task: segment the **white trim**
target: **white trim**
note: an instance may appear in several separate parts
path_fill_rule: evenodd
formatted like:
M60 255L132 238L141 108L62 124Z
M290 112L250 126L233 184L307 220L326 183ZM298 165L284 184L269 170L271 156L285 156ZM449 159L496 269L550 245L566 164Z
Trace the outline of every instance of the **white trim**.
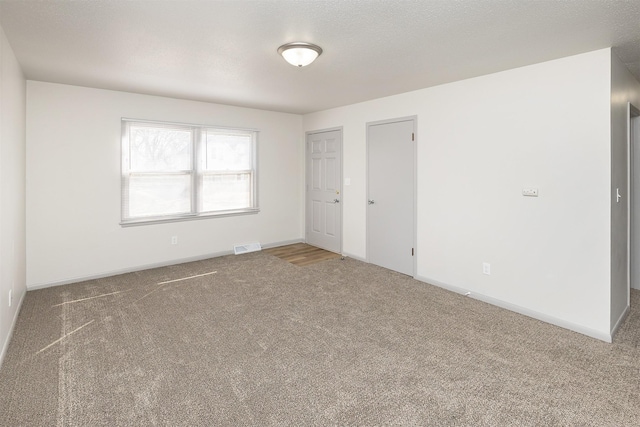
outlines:
M9 344L13 336L19 313L20 313L24 299L25 299L27 293L28 292L24 291L21 298L17 305L15 313L9 329L9 332L3 344L2 349L0 353L0 368L1 368L9 346Z
M28 291L64 285L91 280L140 271L155 268L162 267L191 262L233 254L233 250L228 250L191 257L177 259L156 263L142 265L121 269L109 271L89 276L83 276L52 282L43 283L27 286ZM281 241L263 245L263 249L288 245L302 242L302 239L294 239L296 240Z
M561 319L504 301L459 287L450 285L422 276L416 276L415 279L450 291L468 296L474 299L530 317L535 319L579 333L608 343L612 343L612 333L606 333Z
M634 185L636 169L640 167L634 160L635 151L640 147L635 147L635 141L639 137L634 130L635 121L640 117L640 111L633 103L627 102L627 201L627 266L627 311L631 303L630 291L632 287L634 277L632 275L632 257L639 248L634 247L634 238L639 233L634 229L640 225L635 223L633 205L636 203L634 195L635 185ZM619 326L617 323L612 330L612 335L614 335Z
M612 338L613 337L614 337L620 327L630 311L630 305L627 305L625 309L613 327L610 334Z
M281 241L263 245L262 246L263 249L267 249L272 248L284 246L300 243L302 243L305 241L302 239L292 239L294 240Z
M342 256L356 260L366 263L367 263L366 259L359 256L354 255L343 251Z
M150 217L150 219L123 220L118 224L122 227L131 227L135 226L159 224L165 223L196 220L235 216L243 215L258 214L261 210L258 208L246 208L246 209L227 211L221 211L212 213L200 214L188 214L176 216L156 217Z

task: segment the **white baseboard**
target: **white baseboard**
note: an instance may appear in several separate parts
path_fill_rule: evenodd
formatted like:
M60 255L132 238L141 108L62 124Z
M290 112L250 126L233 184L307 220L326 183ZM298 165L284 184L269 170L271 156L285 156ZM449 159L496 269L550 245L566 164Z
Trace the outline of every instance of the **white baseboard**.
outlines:
M25 291L19 301L13 318L9 330L9 332L2 346L2 349L0 353L0 368L1 368L10 342L12 337L21 308L27 292Z
M261 247L264 249L273 248L277 247L290 245L293 244L302 243L305 241L302 239L294 239L296 240L292 240L282 241L274 243L266 244Z
M611 337L615 336L616 333L628 314L630 310L630 306L628 304L625 309L618 319L611 331L610 336L611 334Z
M459 287L446 284L426 277L416 276L415 279L453 292L469 296L470 297L505 309L560 327L591 337L611 344L613 333L605 333L577 324L542 313L504 301Z
M351 258L356 260L361 261L366 263L368 261L364 258L362 258L358 256L345 252L343 252L342 255L346 257Z
M92 280L123 274L150 269L197 261L233 254L233 250L228 250L191 257L177 259L156 263L135 266L122 269L107 271L95 275L76 277L53 282L41 283L27 286L28 291L63 285L85 281ZM299 239L297 240L283 241L262 245L263 249L288 245L303 242Z

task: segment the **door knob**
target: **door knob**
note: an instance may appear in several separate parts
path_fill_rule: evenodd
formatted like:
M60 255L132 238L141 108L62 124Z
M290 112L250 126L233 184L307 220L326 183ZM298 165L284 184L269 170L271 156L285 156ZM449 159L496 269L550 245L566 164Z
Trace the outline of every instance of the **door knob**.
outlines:
M375 203L375 201L373 200L368 200L368 204L371 205Z
M332 202L336 203L340 203L340 200L338 199L334 199L334 201Z

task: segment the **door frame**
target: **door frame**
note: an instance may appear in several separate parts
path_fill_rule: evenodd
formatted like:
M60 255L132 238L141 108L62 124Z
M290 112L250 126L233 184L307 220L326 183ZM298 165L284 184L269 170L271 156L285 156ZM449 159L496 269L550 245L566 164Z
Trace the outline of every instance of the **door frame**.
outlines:
M630 307L630 293L632 281L632 268L633 256L636 251L640 250L640 245L634 243L640 240L640 224L634 220L634 212L633 205L639 201L635 198L634 193L639 190L634 184L635 176L640 174L640 164L634 161L634 157L637 150L640 150L640 133L634 132L633 128L636 121L640 120L640 109L628 102L628 117L627 136L628 143L627 150L627 198L628 202L627 211L627 307Z
M306 131L304 139L305 152L304 165L305 169L304 192L304 217L305 231L304 235L305 243L307 243L308 239L310 223L310 213L308 208L309 204L309 188L311 180L310 174L311 170L310 165L310 148L308 142L308 136L315 134L337 131L340 135L340 154L339 177L340 205L340 225L339 229L340 239L340 244L339 253L343 256L343 233L344 211L344 205L345 201L343 187L343 145L344 140L343 133L343 126Z
M413 232L412 238L414 251L413 256L413 266L412 277L415 278L417 274L417 258L419 251L417 244L417 152L417 148L419 139L418 130L418 115L406 116L376 121L366 122L366 162L365 166L366 172L365 201L365 225L366 247L366 255L365 259L368 264L370 261L369 256L370 250L369 227L369 210L367 205L369 198L369 178L370 174L369 167L369 138L370 128L373 126L393 123L407 121L413 121L414 142L413 149Z

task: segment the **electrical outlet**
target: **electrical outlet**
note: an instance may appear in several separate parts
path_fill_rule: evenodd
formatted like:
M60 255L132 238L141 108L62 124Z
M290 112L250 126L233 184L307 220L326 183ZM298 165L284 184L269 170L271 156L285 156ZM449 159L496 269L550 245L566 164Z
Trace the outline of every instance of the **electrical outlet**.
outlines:
M524 188L522 191L522 195L524 196L531 197L538 197L538 189L536 188Z
M483 261L482 268L483 274L490 275L491 273L491 267L490 263L484 262Z
M172 236L171 239L171 244L173 245L177 245L178 243L178 237L176 236Z
M11 307L12 305L12 289L9 289L8 300L8 306Z

